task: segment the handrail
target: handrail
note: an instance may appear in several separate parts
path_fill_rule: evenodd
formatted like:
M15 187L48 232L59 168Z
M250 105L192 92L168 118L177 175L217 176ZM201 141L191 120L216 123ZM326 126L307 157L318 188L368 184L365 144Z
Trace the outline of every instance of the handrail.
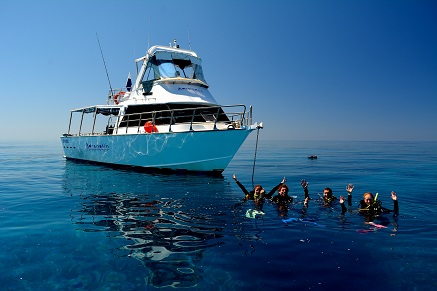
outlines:
M218 124L233 126L233 128L238 128L241 126L248 126L252 115L252 109L247 113L245 104L238 104L236 105L220 105L172 109L153 111L136 112L127 114L120 113L119 115L110 115L103 125L107 128L102 132L95 131L96 120L96 116L101 114L97 110L91 111L92 110L71 111L68 134L73 136L90 135L103 135L117 134L121 132L127 134L136 128L136 132L139 133L143 131L142 128L146 122L151 121L153 126L159 126L161 132L167 132L163 127L167 126L168 133L174 131L173 125L183 125L187 126L186 130L193 131L195 130L194 124L210 124L213 130L218 130ZM72 134L71 130L73 115L76 112L81 114L79 127L77 134ZM91 127L91 131L83 131L84 115L89 113L93 113L93 117ZM227 112L225 110L234 109ZM156 133L154 130L152 133Z
M193 131L193 125L200 122L208 122L202 115L202 110L207 110L211 111L216 108L216 111L213 115L214 120L213 129L217 131L217 123L222 122L232 124L238 121L241 125L245 126L249 124L249 120L246 117L246 106L243 104L236 104L238 105L211 106L197 107L177 109L173 109L125 114L118 116L118 119L116 132L117 134L119 128L125 128L125 132L128 133L128 128L137 127L137 132L140 132L142 124L143 126L145 122L151 121L153 125L168 125L168 132L172 132L172 126L176 124L189 124L189 131ZM242 111L236 112L225 112L223 108L243 107ZM184 113L188 111L193 111L188 115L178 115L178 113ZM178 122L175 118L185 119L187 121ZM195 121L201 117L204 121ZM162 122L168 119L168 122ZM144 117L148 115L152 117ZM219 119L222 117L223 121Z

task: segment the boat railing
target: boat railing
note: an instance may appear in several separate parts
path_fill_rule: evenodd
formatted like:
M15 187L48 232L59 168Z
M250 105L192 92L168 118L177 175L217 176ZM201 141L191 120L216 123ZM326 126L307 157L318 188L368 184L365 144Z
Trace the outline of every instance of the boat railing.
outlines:
M119 104L119 103L128 99L129 97L133 92L140 95L147 96L148 99L155 99L149 95L151 95L151 93L150 92L152 88L154 80L150 80L152 81L146 81L141 83L141 87L136 89L130 88L129 89L125 87L118 89L110 89L108 93L106 104L109 105Z
M136 128L137 133L142 132L145 125L150 127L150 133L157 133L156 126L162 127L168 126L167 132L172 132L175 125L187 125L188 131L195 131L195 125L205 123L212 124L212 130L218 130L217 124L224 124L229 129L234 129L249 125L251 118L251 111L247 114L246 105L239 105L212 106L202 107L163 110L159 111L143 112L125 114L118 116L118 126L115 127L115 131L107 134L130 133L132 128ZM234 110L239 108L236 112Z
M117 104L122 101L123 101L123 99L128 97L131 91L131 88L129 88L129 90L126 88L121 88L119 89L113 89L109 90L106 103L109 105Z
M107 127L102 132L96 128L98 111L84 109L80 111L72 111L70 115L70 121L68 131L64 136L82 136L139 133L146 131L148 133L154 133L158 132L157 127L159 127L159 132L173 132L207 130L238 129L252 124L252 106L247 113L245 105L240 104L238 105L211 106L175 109L156 111L138 112L126 114L110 115L102 125ZM74 112L81 113L80 123L77 133L72 133L71 130L72 121ZM87 113L93 113L93 118L91 130L87 132L83 129L84 123L84 117Z

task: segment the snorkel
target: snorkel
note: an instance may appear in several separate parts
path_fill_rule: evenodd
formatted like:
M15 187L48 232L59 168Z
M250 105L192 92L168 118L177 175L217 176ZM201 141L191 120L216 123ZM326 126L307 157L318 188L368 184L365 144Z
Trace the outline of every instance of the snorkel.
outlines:
M376 213L380 212L381 203L377 200L378 196L378 193L376 193L374 197L373 203L367 206L367 210L369 210Z
M378 199L378 193L376 193L374 199L373 204L372 202L372 207L374 207L376 209L378 206L377 197Z

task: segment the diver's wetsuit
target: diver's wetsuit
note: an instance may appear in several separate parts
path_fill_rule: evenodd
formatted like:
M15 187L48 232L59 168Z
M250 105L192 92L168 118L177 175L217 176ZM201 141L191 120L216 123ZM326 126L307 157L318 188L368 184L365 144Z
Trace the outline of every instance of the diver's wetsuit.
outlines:
M288 193L286 196L282 196L278 194L279 195L275 195L272 199L272 203L273 202L277 204L284 204L291 203L293 201L293 197L288 196Z
M329 205L334 201L338 199L336 198L338 197L332 196L329 198L322 197L323 199L323 203L324 201L325 206ZM308 198L311 199L309 196L308 189L306 186L304 189L304 199ZM316 200L319 201L319 199Z
M372 216L381 214L386 213L392 213L398 214L399 212L398 200L393 200L394 204L394 209L392 210L382 207L382 204L380 200L375 201L372 205L368 205L363 201L365 200L361 200L359 204L359 210L358 208L359 213L364 215L367 216ZM342 214L343 214L348 211L347 210L346 206L342 202L341 204L342 210ZM352 195L348 195L348 205L351 205Z
M366 216L368 212L369 215L376 215L384 213L390 213L392 212L397 214L399 211L398 201L397 200L393 200L394 204L394 209L392 210L382 207L382 205L381 201L377 200L372 205L368 205L363 201L365 200L360 200L359 212L365 214Z
M237 184L246 196L245 200L253 200L256 198L254 197L255 193L254 190L248 191L247 190L237 179L236 182ZM276 191L283 183L281 183L276 186L270 191L266 194L262 197L270 199L272 196Z

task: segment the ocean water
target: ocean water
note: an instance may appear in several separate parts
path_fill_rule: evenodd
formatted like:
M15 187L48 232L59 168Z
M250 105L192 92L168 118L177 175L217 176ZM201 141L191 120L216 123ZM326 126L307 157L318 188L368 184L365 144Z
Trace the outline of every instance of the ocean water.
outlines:
M194 290L437 290L437 142L343 142L265 141L260 139L254 171L255 141L247 141L221 176L147 173L64 160L60 143L0 143L0 290L170 290L176 288ZM234 173L249 190L253 181L269 190L286 177L291 194L297 197L288 211L280 211L269 202L264 205L264 216L256 219L246 217L246 211L254 208L253 201L238 205L244 195L231 178ZM398 193L400 212L398 216L387 214L374 221L387 227L375 229L353 210L364 192L378 193L385 207L392 208L391 190ZM346 195L345 187L349 182L355 185L352 210L342 216L338 203L326 209L316 199L325 187L332 187L335 196ZM310 204L305 213L302 208L303 192L299 181L304 178L309 182ZM309 160L307 155L317 155L319 159ZM284 223L289 218L296 218L296 222Z

